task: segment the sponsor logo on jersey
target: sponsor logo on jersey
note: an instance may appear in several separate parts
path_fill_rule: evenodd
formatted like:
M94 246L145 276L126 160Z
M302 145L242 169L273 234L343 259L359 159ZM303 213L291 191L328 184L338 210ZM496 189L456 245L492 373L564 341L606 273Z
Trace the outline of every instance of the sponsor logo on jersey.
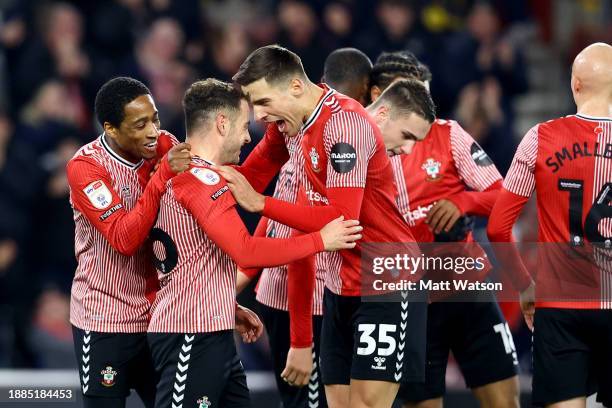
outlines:
M190 170L192 174L198 178L202 182L207 185L213 186L220 182L220 177L217 173L210 169L204 168L195 167Z
M427 175L426 181L431 181L429 182L437 181L441 178L440 171L441 163L433 158L429 158L422 164L421 169L425 171Z
M314 147L312 147L310 153L309 151L309 155L311 160L312 167L315 172L319 172L320 171L319 164L319 155Z
M108 188L103 181L99 180L91 183L83 190L86 195L94 207L98 209L105 209L111 205L112 201L112 193Z
M215 192L211 195L212 200L216 200L223 194L230 189L229 188L226 184L225 186L224 186Z
M331 149L330 159L333 169L339 173L346 173L351 171L355 167L357 159L357 155L355 149L351 144L342 142L340 143L336 143Z
M123 208L123 204L121 203L119 203L112 207L104 213L98 218L102 221L103 221L109 217L114 213L120 209Z
M317 192L312 190L309 190L305 192L306 195L308 200L312 203L324 203L325 205L329 205L329 203L328 199L324 196Z
M471 146L470 151L472 158L477 165L484 167L489 166L493 164L493 162L482 148L476 141Z
M112 387L115 383L115 376L117 375L117 371L116 371L111 367L113 366L107 366L105 369L100 372L103 376L101 384L107 387Z
M433 203L429 205L424 207L419 205L415 210L409 211L403 215L405 219L409 224L410 226L414 226L418 220L425 218L430 209L433 207Z

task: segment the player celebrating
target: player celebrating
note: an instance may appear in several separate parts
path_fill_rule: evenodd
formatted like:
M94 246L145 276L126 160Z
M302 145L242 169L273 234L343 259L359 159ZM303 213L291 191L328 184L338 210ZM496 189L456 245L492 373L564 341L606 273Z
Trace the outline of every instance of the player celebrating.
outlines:
M579 262L583 257L569 256L588 246L608 248L612 232L609 216L612 169L610 165L612 144L612 46L596 42L579 53L572 66L571 87L577 110L576 114L538 124L528 131L518 148L498 199L492 211L487 233L491 241L510 242L512 227L525 204L535 190L538 199L538 242L565 244L559 268L553 271L537 270L549 280L569 285L586 279L595 282L601 302L543 300L534 305L534 285L520 261L516 272L522 271L514 280L521 291L521 304L527 323L533 330L533 405L561 408L586 407L586 396L597 390L597 398L605 406L612 406L612 354L610 348L612 341L612 317L609 288L611 283L609 272L588 266L578 270L571 280L559 281L566 266ZM574 297L582 295L579 290L569 294ZM550 243L544 251L551 251ZM588 275L592 269L596 276ZM547 281L538 277L538 282Z
M211 79L194 83L187 91L183 99L187 134L194 155L190 170L171 180L162 202L157 222L152 232L157 269L161 287L152 306L152 315L149 327L149 340L156 369L160 375L156 407L207 404L214 407L249 407L249 397L243 368L237 355L233 337L236 277L236 263L244 268L281 265L326 250L353 248L361 230L356 221L334 220L320 231L289 239L251 238L235 208L235 202L225 182L211 167L212 163L237 164L242 146L250 141L248 130L249 106L244 95L230 84Z
M415 242L394 201L396 193L395 185L388 182L394 176L379 130L362 106L355 101L323 85L318 86L307 80L299 56L279 46L267 46L254 51L242 65L234 79L249 96L257 119L276 124L279 131L290 138L301 134L305 173L313 188L303 192L315 206L296 205L257 194L250 187L244 178L230 168L221 169L239 203L249 211L258 212L300 231L313 231L340 215L350 218L359 218L364 229L364 242ZM321 344L321 366L328 404L334 407L391 407L400 380L405 377L420 377L424 362L410 361L416 372L408 372L403 363L404 353L397 353L395 345L406 346L400 339L400 329L413 320L424 320L425 309L402 315L399 302L369 302L361 300L360 249L356 249L329 256L324 297L324 314ZM412 90L407 109L415 113L411 118L412 131L424 137L434 119L434 106L425 88L413 80L409 86ZM289 273L289 299L311 297L314 277ZM385 365L373 367L375 354L386 354ZM424 343L423 331L411 332L411 341ZM295 303L311 305L310 300L306 299Z
M418 242L473 242L469 215L488 216L501 188L501 176L493 163L479 145L454 121L437 119L422 143L415 144L410 155L396 155L391 159L399 192L398 204ZM424 384L411 383L401 386L400 397L407 402L405 406L427 407L442 406L442 399L445 389L445 374L450 350L458 361L467 384L483 407L518 407L518 385L516 353L510 332L493 295L489 293L490 302L461 302L448 299L442 302L432 302L428 308L427 359L426 380ZM382 90L399 78L416 78L427 83L430 78L429 70L409 52L382 53L373 68L371 97L375 101Z
M66 166L75 223L75 251L78 263L72 287L70 320L73 326L74 340L85 407L123 407L131 388L135 389L148 407L153 407L155 395L155 381L146 336L149 317L150 299L157 287L147 251L141 247L155 220L166 181L187 168L190 157L188 144L179 144L173 136L159 129L158 111L147 87L137 80L118 76L101 87L96 96L95 113L105 132L94 141L81 148ZM162 158L158 169L149 181L150 174L159 159L169 150L167 157Z

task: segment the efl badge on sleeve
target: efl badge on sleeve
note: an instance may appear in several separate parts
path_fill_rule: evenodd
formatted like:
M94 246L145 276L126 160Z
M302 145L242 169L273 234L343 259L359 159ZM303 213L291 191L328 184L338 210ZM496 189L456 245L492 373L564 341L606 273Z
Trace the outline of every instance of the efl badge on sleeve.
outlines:
M213 186L219 183L221 177L217 173L212 170L205 168L200 168L196 167L191 169L191 173L197 177L200 181L207 185Z
M86 195L94 207L98 209L105 209L111 205L112 201L112 194L108 188L102 180L98 180L91 183L83 190Z
M115 376L117 375L117 371L113 370L112 366L108 366L103 370L101 372L102 376L103 374L102 385L103 385L107 387L112 387L115 383Z
M205 396L197 400L198 408L208 408L212 407L212 403L209 400L207 396Z

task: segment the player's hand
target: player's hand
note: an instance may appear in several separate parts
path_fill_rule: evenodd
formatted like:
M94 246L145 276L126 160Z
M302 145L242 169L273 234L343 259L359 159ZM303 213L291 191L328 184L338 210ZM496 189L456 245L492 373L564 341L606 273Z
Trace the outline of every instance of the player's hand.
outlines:
M175 174L179 174L187 170L188 170L191 159L191 145L187 143L181 143L174 146L168 151L167 158L171 169Z
M303 348L295 348L291 347L288 354L285 368L281 374L281 378L291 386L302 387L308 384L313 370L313 364L312 349L311 347Z
M247 308L237 304L236 306L235 315L236 324L235 329L241 336L244 343L253 343L260 337L263 332L263 324L256 313Z
M520 303L524 318L527 325L529 329L533 332L534 326L535 302L535 283L532 281L530 285L524 291L520 293Z
M218 171L225 179L235 199L240 206L247 211L259 213L263 211L265 202L265 197L255 191L244 176L234 168L229 166L215 166L214 169Z
M429 225L431 230L436 234L438 234L442 231L448 232L462 215L458 207L450 200L444 199L437 201L429 211L426 218L425 223Z
M328 223L320 232L324 245L325 251L337 251L337 250L354 248L356 245L356 241L362 238L360 232L364 229L359 224L359 220L350 220L344 221L344 217L342 216Z

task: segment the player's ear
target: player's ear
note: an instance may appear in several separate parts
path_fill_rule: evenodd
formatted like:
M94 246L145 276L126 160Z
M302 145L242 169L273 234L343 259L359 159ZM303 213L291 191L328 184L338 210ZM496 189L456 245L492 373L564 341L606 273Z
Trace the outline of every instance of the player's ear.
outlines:
M377 107L374 113L375 122L380 126L386 122L389 118L389 108L385 104L381 104L381 105Z
M116 139L117 137L117 128L109 122L104 122L103 126L105 134L113 139Z
M289 92L292 96L297 97L301 96L304 92L305 88L305 84L303 80L299 78L295 77L296 78L291 79L289 83Z
M228 116L222 113L218 113L216 117L216 126L218 131L222 136L226 136L229 129L229 121Z
M370 90L370 98L371 102L375 102L378 98L382 92L381 93L381 89L377 86L372 86Z

